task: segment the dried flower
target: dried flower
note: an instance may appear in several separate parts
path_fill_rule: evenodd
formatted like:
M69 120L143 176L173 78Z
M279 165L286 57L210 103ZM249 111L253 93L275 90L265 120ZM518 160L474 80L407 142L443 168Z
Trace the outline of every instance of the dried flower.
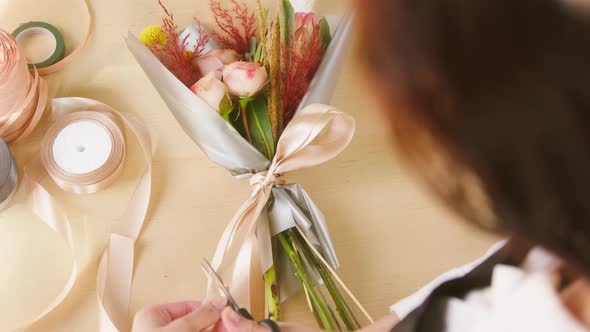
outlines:
M236 62L229 65L225 66L222 72L224 82L227 86L231 95L238 97L251 97L257 94L264 86L268 80L268 75L265 68L258 63L246 62Z
M145 45L149 47L155 44L160 45L164 45L167 43L167 39L166 35L162 29L161 25L150 25L143 29L139 36L139 40Z
M283 117L282 102L283 87L281 77L281 64L282 60L281 47L281 34L279 20L277 17L271 25L268 40L270 44L268 48L268 53L267 57L270 76L270 90L268 104L268 108L274 143L277 143L284 127Z
M165 66L184 84L188 87L195 83L201 77L198 71L194 70L190 62L192 56L199 56L202 51L202 45L206 45L208 38L207 33L202 33L193 50L193 55L187 54L187 40L189 35L180 40L177 32L179 27L175 24L173 14L162 4L161 0L159 0L159 4L163 10L165 14L162 20L161 30L166 37L167 42L163 45L159 43L154 43L150 46L150 50L160 61Z
M250 11L247 5L237 0L231 0L232 7L229 9L222 6L220 0L210 0L210 7L213 13L214 19L218 29L213 35L223 48L233 49L243 56L250 51L250 42L252 37L256 37L256 18L254 13Z
M296 28L292 43L289 47L284 46L283 52L284 56L290 55L287 69L283 68L282 74L283 88L283 112L285 125L289 122L308 90L311 82L315 75L323 57L324 49L320 33L321 25L315 14L307 14L297 13L295 17L296 19Z

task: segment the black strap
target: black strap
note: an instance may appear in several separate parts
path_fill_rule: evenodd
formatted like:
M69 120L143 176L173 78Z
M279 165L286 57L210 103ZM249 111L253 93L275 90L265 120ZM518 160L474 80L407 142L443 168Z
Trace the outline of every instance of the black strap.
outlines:
M265 319L258 322L261 325L263 325L269 328L271 332L280 332L280 329L278 325L275 321L269 319ZM248 310L244 308L240 308L238 311L238 314L245 318L249 320L254 320L253 316L250 314Z
M446 300L443 300L449 297L459 298L463 298L472 290L486 287L491 285L491 280L494 267L499 264L514 265L519 265L526 256L531 247L524 247L516 243L516 241L511 241L505 246L482 263L469 273L463 277L448 281L442 284L433 291L423 304L414 310L392 329L392 332L430 332L445 331Z

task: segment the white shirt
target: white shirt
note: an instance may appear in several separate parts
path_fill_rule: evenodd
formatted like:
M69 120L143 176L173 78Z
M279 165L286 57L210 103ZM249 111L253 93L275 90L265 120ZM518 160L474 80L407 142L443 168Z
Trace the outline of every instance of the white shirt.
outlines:
M484 289L471 291L464 299L450 298L446 299L446 327L445 332L520 332L524 331L545 332L582 332L587 331L570 313L563 305L556 289L555 280L553 272L561 265L561 261L549 253L539 248L534 248L521 267L499 265L494 268L490 287ZM461 277L468 273L492 254L502 247L503 243L495 246L481 259L464 267L450 271L413 295L399 302L391 308L402 320L406 315L421 304L437 286L448 280Z

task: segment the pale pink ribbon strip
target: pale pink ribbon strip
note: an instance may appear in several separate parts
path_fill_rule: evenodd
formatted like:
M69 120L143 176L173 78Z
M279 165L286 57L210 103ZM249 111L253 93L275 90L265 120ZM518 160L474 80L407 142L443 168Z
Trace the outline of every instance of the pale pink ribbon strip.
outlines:
M16 41L10 33L0 29L0 137L9 142L27 137L38 124L46 108L48 97L48 89L45 81L34 67L30 73L24 55L19 48Z
M85 8L87 30L80 44L68 55L60 61L50 66L39 69L34 67L29 70L27 64L27 59L18 46L16 41L10 33L0 29L0 135L6 142L17 141L27 137L37 126L43 115L49 98L47 83L41 76L53 73L60 70L77 59L85 48L91 35L92 17L87 1L81 0Z
M146 168L129 203L128 207L117 228L110 237L109 245L102 256L97 275L97 294L99 301L100 313L100 331L124 331L129 329L129 304L133 271L134 244L142 228L149 205L151 193L151 181L152 147L149 133L145 127L135 120L115 110L109 106L93 100L84 98L59 98L53 100L53 113L62 116L74 115L80 113L96 112L121 119L128 128L135 134L142 149L146 162ZM26 324L23 328L36 322L53 310L67 297L74 285L77 277L77 263L75 259L75 250L71 227L66 214L60 209L59 205L41 185L40 180L47 175L47 171L43 165L41 154L27 166L23 182L27 191L31 206L40 219L62 237L67 243L74 258L71 274L65 286L55 299L38 317ZM88 190L79 190L80 193ZM103 173L100 178L105 178Z
M288 172L321 164L335 157L345 149L352 139L355 128L354 120L351 116L337 111L331 106L315 104L307 107L297 113L285 129L278 143L275 156L268 170L251 178L252 193L224 230L212 261L213 266L227 283L233 295L240 304L259 316L264 308L264 293L263 274L272 264L272 251L269 228L266 218L260 218L265 208L273 186L282 183L282 176ZM210 293L215 291L211 281L208 288Z
M86 46L92 33L92 29L93 19L90 8L86 0L81 0L85 7L86 28L86 32L80 44L72 51L68 55L58 62L54 64L47 67L38 69L39 75L45 75L53 73L59 71L69 64L75 61L79 57Z

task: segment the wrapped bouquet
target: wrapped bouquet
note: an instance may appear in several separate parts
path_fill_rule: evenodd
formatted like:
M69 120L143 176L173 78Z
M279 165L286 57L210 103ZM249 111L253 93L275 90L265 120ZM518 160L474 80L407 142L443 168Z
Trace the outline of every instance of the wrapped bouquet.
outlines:
M209 0L214 22L209 29L197 20L184 29L178 29L172 13L160 3L164 11L163 24L146 27L138 38L130 34L126 43L138 62L184 130L211 160L225 168L238 178L250 178L252 193L227 226L218 245L212 264L228 285L237 301L256 315L266 310L267 318L280 320L280 302L302 287L309 305L320 327L331 330L352 330L361 327L347 301L352 299L365 315L370 318L334 272L338 263L323 215L300 184L286 184L283 175L290 171L320 164L334 157L347 147L354 133L354 120L349 116L321 103L329 103L351 31L351 16L326 18L311 12L311 1L279 0L276 12L264 7L259 1L255 9L237 0L229 0L225 5L217 0Z

